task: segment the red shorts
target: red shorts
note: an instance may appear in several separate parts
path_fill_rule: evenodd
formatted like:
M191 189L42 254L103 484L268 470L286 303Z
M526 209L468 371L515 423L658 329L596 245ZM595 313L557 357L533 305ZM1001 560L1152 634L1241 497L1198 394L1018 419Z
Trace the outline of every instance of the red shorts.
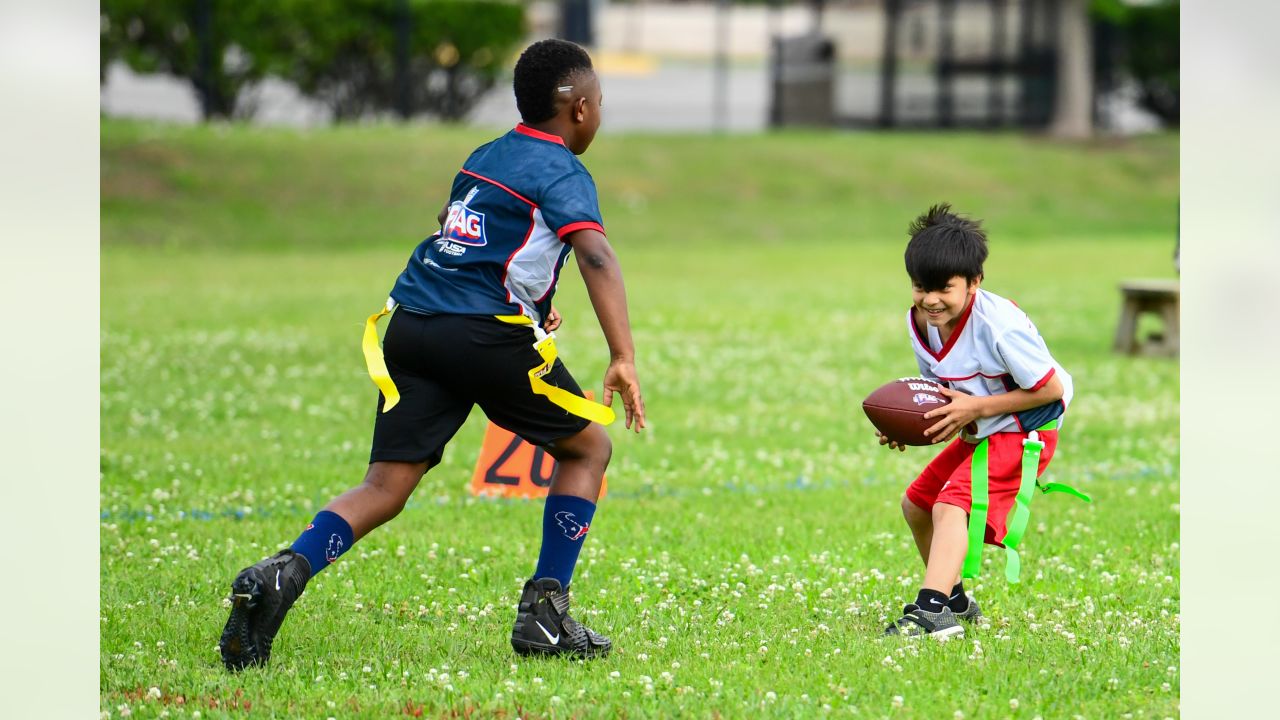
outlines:
M935 504L939 502L956 506L968 511L971 505L971 464L975 446L957 437L930 463L907 489L906 496L913 504L930 512ZM985 542L1000 546L1006 532L1006 523L1021 484L1022 441L1029 433L1001 432L988 437L988 510ZM1037 478L1044 472L1054 454L1058 440L1058 430L1038 431L1039 438L1045 444L1040 456Z

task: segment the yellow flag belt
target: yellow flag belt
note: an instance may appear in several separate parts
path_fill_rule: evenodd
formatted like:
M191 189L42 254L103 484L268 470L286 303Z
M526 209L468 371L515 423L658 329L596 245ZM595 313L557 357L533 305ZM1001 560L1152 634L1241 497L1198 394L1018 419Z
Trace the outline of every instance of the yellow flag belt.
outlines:
M528 371L531 389L536 394L544 396L555 405L576 416L605 425L611 424L615 419L615 414L610 407L588 400L559 387L547 383L543 378L553 367L557 357L554 335L543 331L534 324L531 318L522 315L494 316L505 323L531 326L534 331L536 340L533 345L543 362ZM385 307L367 319L363 336L362 347L368 372L372 380L382 393L385 399L382 412L387 412L399 402L400 396L387 368L377 333L377 322L395 308L395 302L389 299Z

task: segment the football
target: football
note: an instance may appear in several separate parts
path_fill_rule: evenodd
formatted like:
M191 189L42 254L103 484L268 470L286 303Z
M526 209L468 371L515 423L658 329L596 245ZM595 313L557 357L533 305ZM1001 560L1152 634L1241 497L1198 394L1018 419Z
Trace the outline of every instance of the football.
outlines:
M940 387L936 382L917 377L908 377L889 382L876 389L864 400L862 406L865 413L877 430L891 440L903 445L924 446L932 444L931 439L923 432L937 422L938 418L924 419L924 413L950 403L950 399L942 393Z

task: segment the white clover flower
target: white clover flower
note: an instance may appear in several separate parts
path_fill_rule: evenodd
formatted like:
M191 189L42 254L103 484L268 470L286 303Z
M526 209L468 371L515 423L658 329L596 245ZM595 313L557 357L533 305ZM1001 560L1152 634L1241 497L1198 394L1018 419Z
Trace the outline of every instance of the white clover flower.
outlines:
M904 705L904 700L903 696L896 695L893 696L891 704L893 708L902 708Z
M1019 702L1017 698L1010 698L1009 703L1010 709L1016 711L1019 706Z

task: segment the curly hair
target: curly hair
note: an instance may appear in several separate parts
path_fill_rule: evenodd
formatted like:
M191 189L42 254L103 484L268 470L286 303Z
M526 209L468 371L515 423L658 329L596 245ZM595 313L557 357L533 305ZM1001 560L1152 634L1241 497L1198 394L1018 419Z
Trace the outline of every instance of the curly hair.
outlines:
M983 276L983 265L988 256L987 239L980 222L954 214L949 203L941 203L931 207L908 226L908 233L911 237L904 255L906 270L912 281L926 291L941 290L954 276L962 276L971 282Z
M559 39L546 39L531 44L521 55L515 64L513 86L518 110L525 123L539 123L555 116L555 99L557 88L565 84L571 84L570 80L581 73L593 70L592 62L586 51L574 43Z

